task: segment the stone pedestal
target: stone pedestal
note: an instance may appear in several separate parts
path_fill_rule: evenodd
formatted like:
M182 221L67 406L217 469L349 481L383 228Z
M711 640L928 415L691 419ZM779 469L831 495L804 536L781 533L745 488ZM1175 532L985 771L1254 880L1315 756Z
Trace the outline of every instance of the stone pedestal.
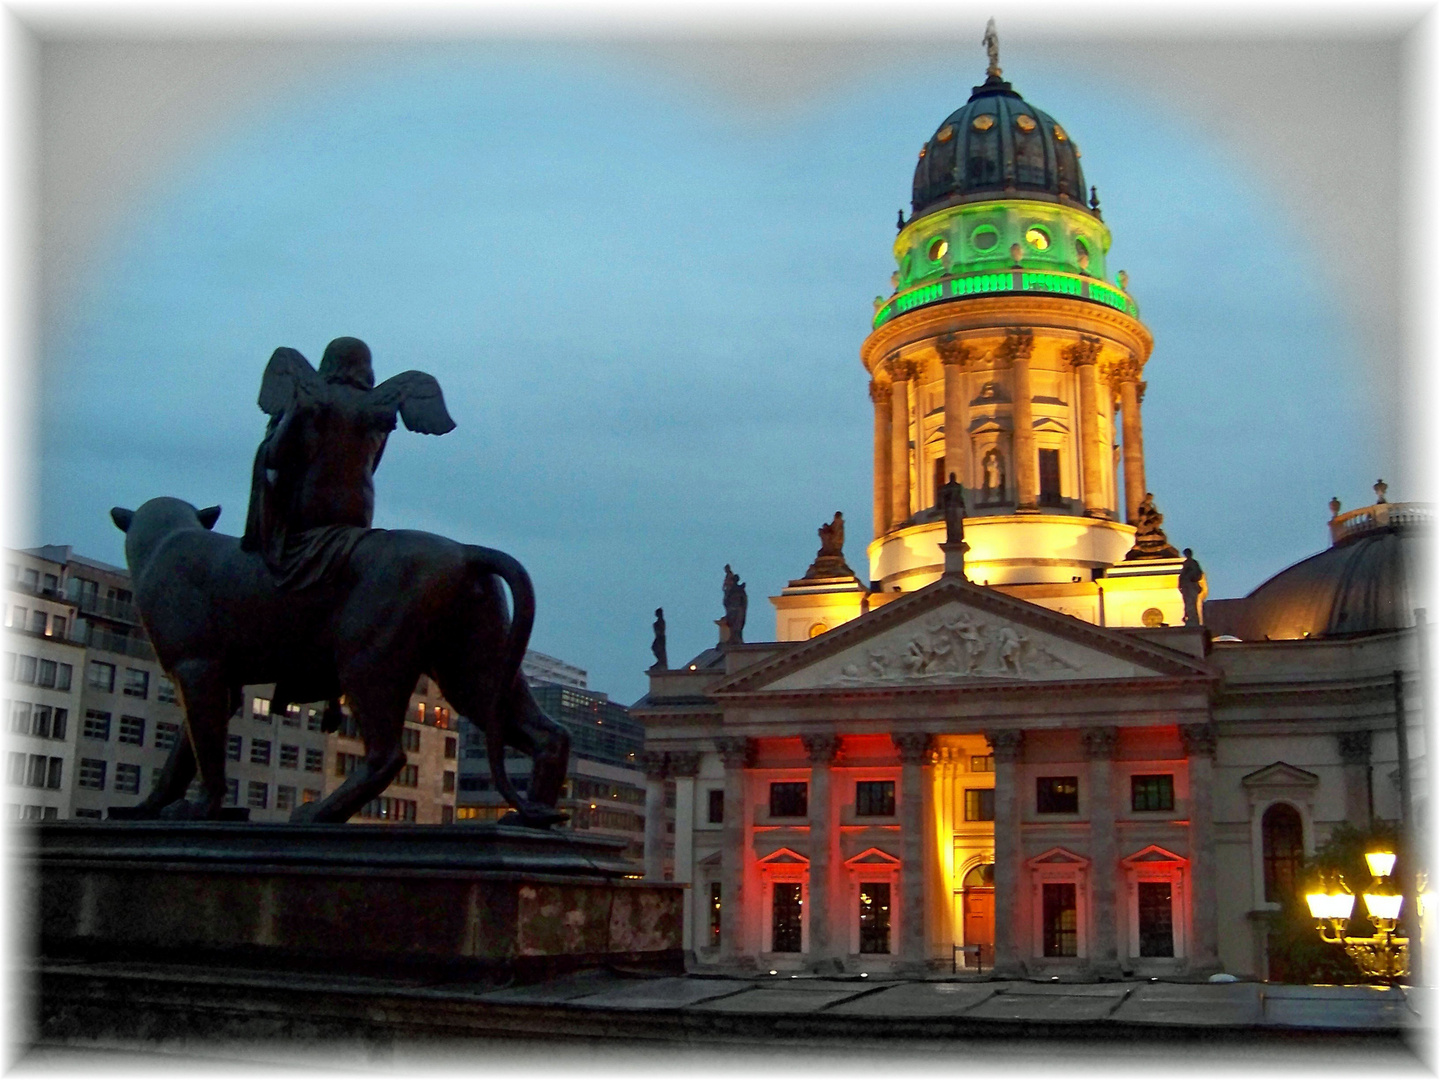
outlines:
M16 837L27 905L43 960L92 959L391 974L541 977L600 963L625 963L682 971L682 887L635 881L636 868L621 857L623 843L501 825L400 826L62 821L22 828Z

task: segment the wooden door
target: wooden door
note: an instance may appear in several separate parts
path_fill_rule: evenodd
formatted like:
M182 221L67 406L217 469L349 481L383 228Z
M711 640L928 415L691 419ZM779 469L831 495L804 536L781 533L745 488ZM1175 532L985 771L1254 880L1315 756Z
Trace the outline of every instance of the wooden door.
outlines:
M987 968L992 967L995 929L994 901L994 888L980 888L972 887L964 890L964 939L967 946L980 945L980 966Z

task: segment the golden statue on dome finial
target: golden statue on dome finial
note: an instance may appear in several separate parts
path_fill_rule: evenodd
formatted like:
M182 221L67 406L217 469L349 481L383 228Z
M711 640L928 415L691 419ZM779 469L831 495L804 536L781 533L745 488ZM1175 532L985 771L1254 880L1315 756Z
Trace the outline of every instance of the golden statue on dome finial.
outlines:
M987 76L999 79L1002 75L998 60L998 37L995 25L995 21L992 16L988 21L982 43L986 49L988 57L988 65L986 71Z

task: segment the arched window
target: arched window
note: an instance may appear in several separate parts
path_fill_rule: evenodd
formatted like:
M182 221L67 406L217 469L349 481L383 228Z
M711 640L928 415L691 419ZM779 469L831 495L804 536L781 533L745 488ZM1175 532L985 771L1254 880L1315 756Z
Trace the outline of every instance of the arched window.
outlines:
M1290 804L1276 803L1267 809L1262 819L1264 894L1266 901L1278 902L1294 898L1298 892L1300 870L1304 858L1303 825L1298 811Z

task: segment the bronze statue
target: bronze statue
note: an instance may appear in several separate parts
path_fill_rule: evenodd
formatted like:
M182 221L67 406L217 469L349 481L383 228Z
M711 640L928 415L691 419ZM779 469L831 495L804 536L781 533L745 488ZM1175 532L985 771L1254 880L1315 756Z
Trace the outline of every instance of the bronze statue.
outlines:
M1162 526L1163 516L1155 507L1152 494L1147 492L1138 507L1135 520L1136 532L1134 546L1126 555L1126 560L1160 558L1179 558L1179 552L1170 544Z
M663 614L663 608L656 608L655 613L655 620L653 624L654 637L651 648L655 658L655 662L651 669L668 669L666 638L666 626Z
M1204 576L1203 568L1193 556L1192 549L1186 548L1183 553L1185 560L1179 572L1178 586L1184 603L1184 612L1183 623L1187 626L1201 626L1200 605L1200 598Z
M718 621L721 629L720 644L736 644L743 643L743 630L746 619L748 600L745 583L741 582L730 566L726 563L724 581L722 586L723 594L724 617Z
M964 521L966 510L963 485L958 482L955 473L951 472L947 483L943 484L937 492L937 501L944 514L946 525L946 544L963 543Z

